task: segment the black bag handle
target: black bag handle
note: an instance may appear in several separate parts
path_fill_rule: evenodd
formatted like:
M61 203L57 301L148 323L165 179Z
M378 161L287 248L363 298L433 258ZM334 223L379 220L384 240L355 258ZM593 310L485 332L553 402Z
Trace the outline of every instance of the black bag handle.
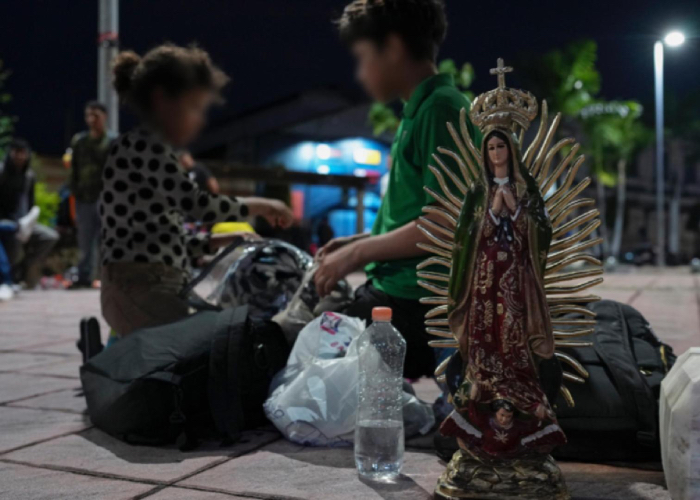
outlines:
M217 264L231 253L244 241L244 237L240 237L226 247L214 257L210 263L202 269L200 273L183 288L179 294L181 298L186 299L196 286L204 280Z

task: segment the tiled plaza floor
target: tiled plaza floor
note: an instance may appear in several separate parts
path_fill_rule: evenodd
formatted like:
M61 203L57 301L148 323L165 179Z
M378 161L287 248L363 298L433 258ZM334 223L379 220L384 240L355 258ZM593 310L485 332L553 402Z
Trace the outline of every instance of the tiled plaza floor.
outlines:
M128 446L92 427L84 413L85 401L77 395L79 358L75 347L78 319L85 315L99 315L99 297L96 291L39 291L22 293L16 300L0 305L0 499L125 499L132 498L213 500L231 498L274 499L428 499L444 465L424 446L426 439L407 442L405 476L397 484L376 486L357 480L351 450L306 448L286 442L271 430L247 433L243 441L229 448L212 447L186 453L171 449ZM660 273L647 271L607 275L601 295L632 304L643 312L660 336L680 353L692 345L700 345L700 279L683 269ZM649 499L662 500L670 498L664 487L663 473L656 467L637 469L566 462L560 463L575 500ZM437 393L431 380L418 384L418 393L429 399Z

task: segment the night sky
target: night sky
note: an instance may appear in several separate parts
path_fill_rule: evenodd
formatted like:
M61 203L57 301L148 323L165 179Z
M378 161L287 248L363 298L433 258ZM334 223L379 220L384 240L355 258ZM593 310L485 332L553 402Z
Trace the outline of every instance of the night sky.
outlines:
M540 53L578 39L590 38L599 42L599 66L603 81L603 96L609 99L635 98L647 105L646 112L652 114L653 84L652 43L671 27L684 30L689 39L682 48L666 50L666 90L681 96L700 86L700 1L694 0L630 0L551 1L477 2L469 0L446 0L450 27L440 58L451 57L458 62L471 61L478 75L473 89L479 92L495 87L495 80L487 73L499 56L508 62L524 51ZM227 91L228 103L222 113L234 114L307 88L329 85L356 91L352 63L329 21L342 10L345 0L120 0L120 47L143 51L165 40L183 44L195 41L211 52L213 59L234 78ZM13 72L7 88L14 97L8 110L19 117L16 133L29 139L40 153L60 154L73 133L82 129L82 105L96 96L97 32L97 0L3 0L0 6L0 57Z

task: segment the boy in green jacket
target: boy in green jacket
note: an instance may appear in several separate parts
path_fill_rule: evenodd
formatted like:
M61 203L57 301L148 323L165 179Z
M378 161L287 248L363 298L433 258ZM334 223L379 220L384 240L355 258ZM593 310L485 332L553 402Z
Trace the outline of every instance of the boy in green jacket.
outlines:
M364 268L367 274L367 283L357 290L354 302L343 313L370 321L372 307L384 306L393 308L393 323L406 339L407 351L404 374L408 379L432 374L435 366L435 357L423 324L425 313L431 308L418 301L428 293L417 285L416 265L425 258L425 252L416 247L419 242L430 242L416 226L423 207L435 202L422 188L429 186L440 193L437 181L428 168L438 146L457 150L446 126L447 122L458 125L461 108L470 108L470 103L455 85L452 76L438 73L436 62L438 50L445 37L447 24L442 0L354 0L345 9L338 22L341 38L350 48L357 62L357 77L369 95L377 101L386 102L399 98L404 101L402 119L391 149L391 163L388 187L371 233L332 240L320 250L320 265L314 279L320 296L328 294L339 280L351 272ZM477 130L468 122L468 129L475 143L480 144ZM449 167L459 175L457 163L448 163Z

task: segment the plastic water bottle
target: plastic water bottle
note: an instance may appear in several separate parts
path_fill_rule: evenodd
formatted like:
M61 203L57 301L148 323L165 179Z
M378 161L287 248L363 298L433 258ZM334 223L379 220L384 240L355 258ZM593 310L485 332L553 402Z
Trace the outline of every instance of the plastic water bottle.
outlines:
M363 332L358 340L359 366L359 398L354 443L355 462L360 476L372 480L390 482L398 476L403 465L404 445L404 434L402 408L402 385L403 367L406 350L406 343L403 337L391 324L392 309L384 307L374 307L372 314L373 323Z

